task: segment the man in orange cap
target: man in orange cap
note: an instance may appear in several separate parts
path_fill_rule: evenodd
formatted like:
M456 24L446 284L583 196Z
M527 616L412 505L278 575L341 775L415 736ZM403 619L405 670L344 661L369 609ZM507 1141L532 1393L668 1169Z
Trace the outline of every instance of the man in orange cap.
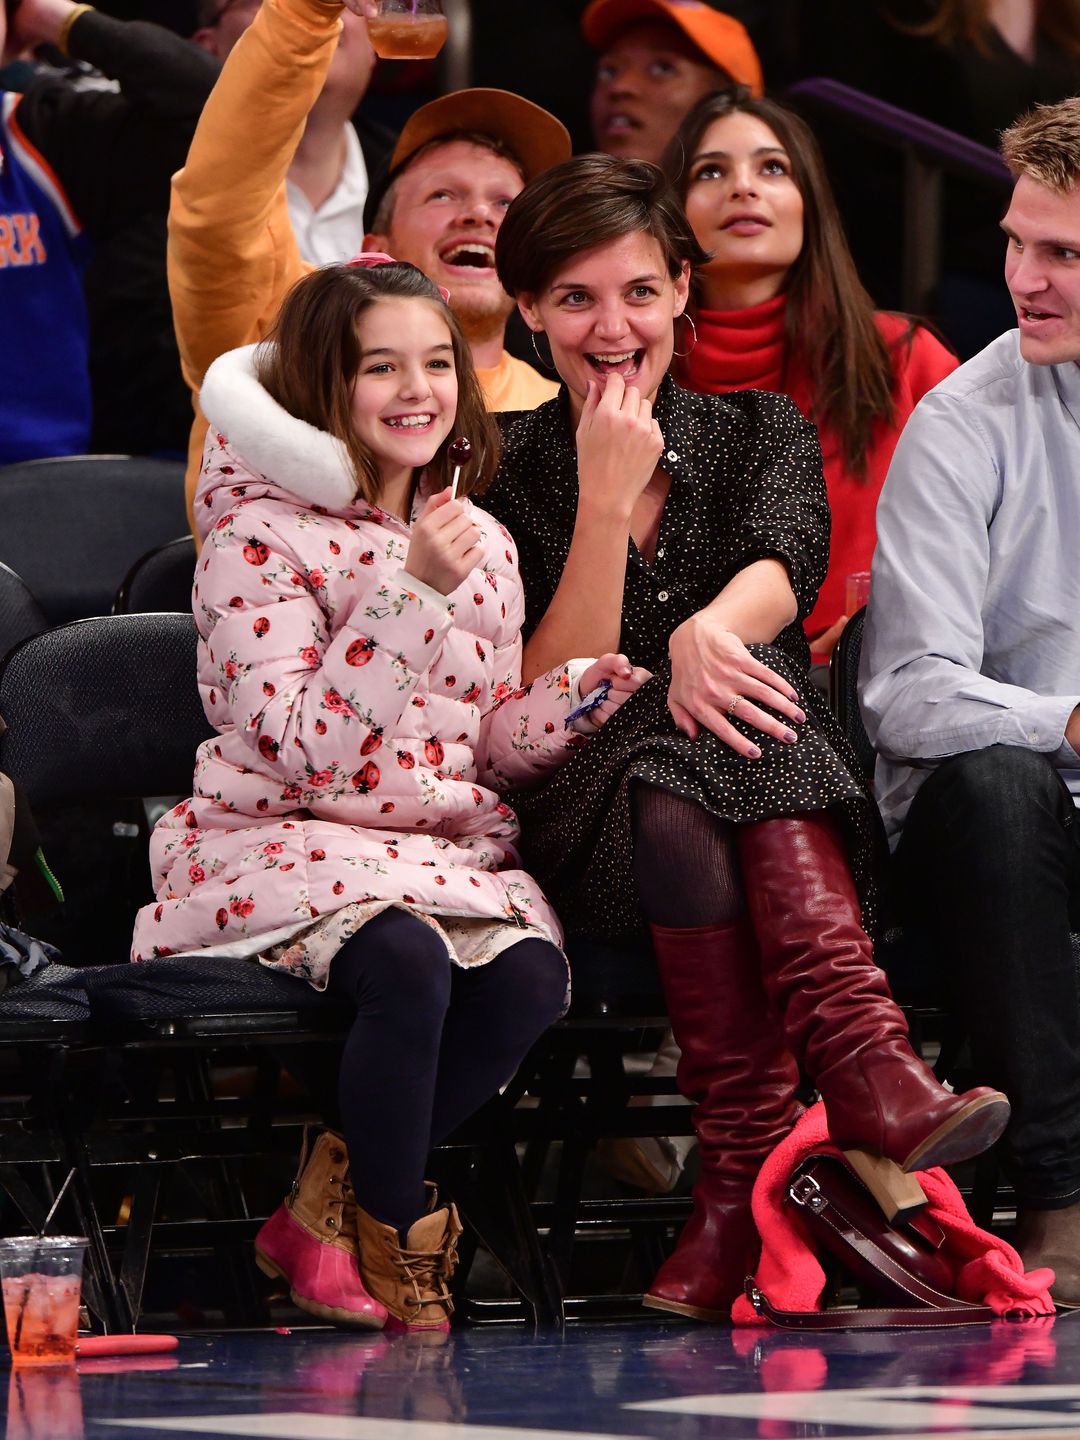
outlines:
M755 96L763 93L762 67L748 32L736 18L697 0L591 0L582 17L583 36L600 54L591 101L591 117L596 147L610 154L658 162L685 114L703 95L732 84L746 85Z

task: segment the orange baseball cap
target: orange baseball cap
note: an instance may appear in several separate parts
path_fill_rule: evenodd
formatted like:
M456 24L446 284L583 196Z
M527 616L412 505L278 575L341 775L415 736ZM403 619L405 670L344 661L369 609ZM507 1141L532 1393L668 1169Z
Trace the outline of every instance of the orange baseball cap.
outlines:
M620 33L632 24L658 20L676 25L709 61L726 72L737 82L748 87L754 96L761 96L764 90L762 66L746 28L734 17L698 0L592 0L582 15L582 31L586 40L595 48L603 50Z

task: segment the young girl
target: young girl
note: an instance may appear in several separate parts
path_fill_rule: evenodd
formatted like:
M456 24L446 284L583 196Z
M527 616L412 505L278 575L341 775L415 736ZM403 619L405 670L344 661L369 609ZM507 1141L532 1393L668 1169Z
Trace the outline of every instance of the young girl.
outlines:
M511 536L466 497L491 479L499 451L461 331L440 293L416 268L377 256L308 275L287 296L272 342L223 355L208 371L200 398L211 427L196 508L205 541L194 593L204 705L219 734L197 753L194 794L160 821L151 846L159 902L137 916L134 959L192 951L251 958L337 995L357 1010L339 1072L345 1141L326 1132L303 1160L293 1192L255 1241L261 1268L289 1279L295 1304L339 1323L446 1328L458 1224L453 1205L438 1207L423 1182L426 1153L499 1088L566 1003L567 975L557 919L537 884L516 865L517 821L498 789L531 784L556 765L646 677L617 655L570 663L519 689L523 598ZM448 447L459 434L472 442L454 499ZM578 699L608 678L613 685L605 704L574 721Z

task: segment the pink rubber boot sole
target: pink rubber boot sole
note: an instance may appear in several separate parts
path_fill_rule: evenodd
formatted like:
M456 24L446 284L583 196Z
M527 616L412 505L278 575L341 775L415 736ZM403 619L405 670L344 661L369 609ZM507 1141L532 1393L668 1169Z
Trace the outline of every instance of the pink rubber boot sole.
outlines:
M267 1276L283 1278L290 1286L290 1298L297 1307L321 1319L350 1327L380 1330L387 1324L388 1312L364 1287L354 1258L339 1246L315 1238L291 1216L286 1205L282 1204L262 1226L255 1239L256 1264Z

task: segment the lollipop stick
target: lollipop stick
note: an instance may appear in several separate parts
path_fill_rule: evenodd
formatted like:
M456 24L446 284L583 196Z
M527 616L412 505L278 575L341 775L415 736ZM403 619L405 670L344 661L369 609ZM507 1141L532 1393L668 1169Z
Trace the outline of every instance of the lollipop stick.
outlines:
M462 469L469 464L472 452L472 445L466 436L458 436L448 447L448 458L454 466L451 489L451 498L455 499Z

